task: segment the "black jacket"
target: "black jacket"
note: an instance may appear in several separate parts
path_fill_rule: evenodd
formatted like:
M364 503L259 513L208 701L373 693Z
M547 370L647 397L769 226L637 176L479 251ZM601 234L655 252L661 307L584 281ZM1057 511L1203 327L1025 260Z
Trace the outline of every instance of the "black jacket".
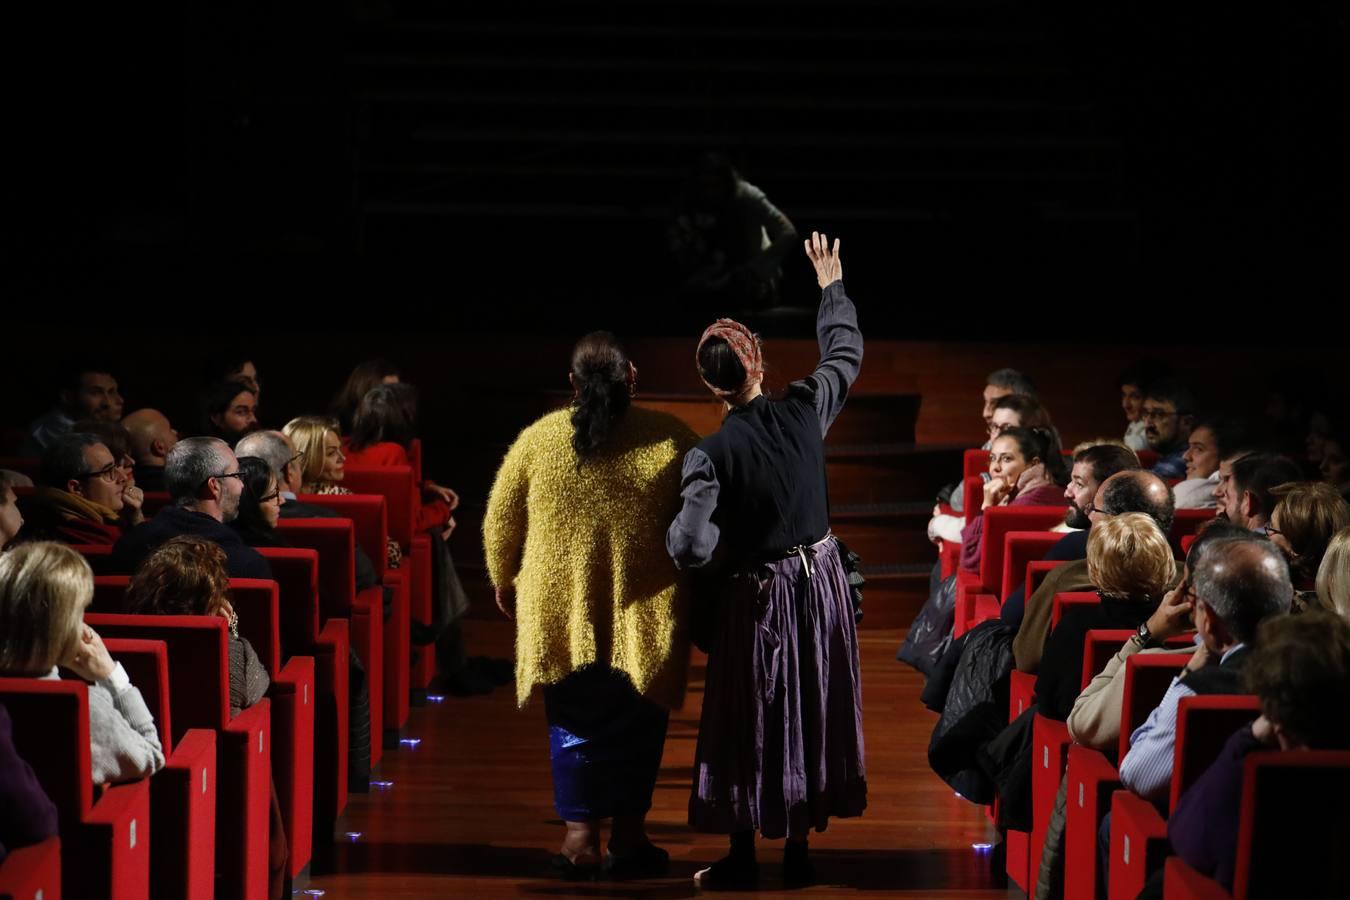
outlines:
M124 534L114 547L110 567L111 571L126 574L134 574L146 558L160 546L172 538L183 535L198 536L217 543L226 553L228 575L233 578L271 579L273 575L269 563L254 549L246 545L233 529L208 515L181 507L171 506L163 509L153 518Z
M992 801L994 786L977 765L977 751L1001 732L1008 724L1009 680L1013 665L1012 642L1015 632L996 619L981 623L969 632L947 695L945 707L931 737L928 755L932 769L966 798L979 804Z

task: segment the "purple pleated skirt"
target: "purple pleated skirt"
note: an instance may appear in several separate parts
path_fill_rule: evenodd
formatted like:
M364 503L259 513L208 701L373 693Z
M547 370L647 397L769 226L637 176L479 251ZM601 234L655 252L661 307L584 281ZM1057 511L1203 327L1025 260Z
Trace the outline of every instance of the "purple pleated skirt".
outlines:
M715 613L716 628L708 663L689 817L692 828L717 834L757 829L765 838L806 838L810 830L824 831L830 817L860 816L866 803L859 652L849 588L835 540L829 537L815 545L809 572L799 556L758 566L731 579Z

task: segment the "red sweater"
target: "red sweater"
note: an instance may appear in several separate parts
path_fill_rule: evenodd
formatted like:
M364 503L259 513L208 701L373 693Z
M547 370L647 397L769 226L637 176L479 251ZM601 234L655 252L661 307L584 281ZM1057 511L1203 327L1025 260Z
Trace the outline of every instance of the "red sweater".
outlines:
M356 465L373 466L413 466L404 447L392 442L381 442L359 450L345 449L347 461ZM417 527L419 531L435 528L443 528L449 521L451 514L449 504L438 498L422 503L418 512Z

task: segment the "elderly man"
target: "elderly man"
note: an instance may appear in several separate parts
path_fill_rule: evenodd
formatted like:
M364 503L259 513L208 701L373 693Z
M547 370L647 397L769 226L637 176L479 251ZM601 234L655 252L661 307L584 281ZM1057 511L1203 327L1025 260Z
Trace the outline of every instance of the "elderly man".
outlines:
M1194 571L1194 617L1200 643L1181 675L1174 680L1160 703L1130 737L1130 748L1120 764L1122 784L1140 796L1156 801L1166 797L1170 786L1174 757L1178 705L1181 698L1203 694L1242 694L1241 670L1263 619L1288 613L1294 592L1287 564L1280 550L1267 540L1254 536L1216 541L1204 547Z
M171 538L185 534L205 538L220 545L227 557L227 571L231 577L271 579L271 566L257 551L245 544L235 531L225 524L237 516L243 486L236 457L225 442L215 438L195 437L179 441L166 457L165 483L174 503L142 525L128 532L114 547L112 565L117 572L133 573L154 550Z
M146 408L128 414L121 422L129 434L131 443L130 452L134 462L134 476L139 486L146 491L165 491L164 470L166 457L179 440L179 435L165 415L157 410Z
M123 402L116 379L105 368L96 366L73 367L64 375L58 394L58 406L29 424L23 452L30 456L38 456L58 437L72 432L74 424L81 419L90 419L102 422L117 422L122 416Z
M1040 586L1027 600L1025 611L1013 647L1017 667L1020 671L1033 673L1038 671L1050 631L1054 597L1057 593L1087 591L1096 589L1088 578L1086 558L1066 563L1049 572ZM1139 512L1150 515L1165 536L1170 532L1175 509L1172 491L1162 479L1150 472L1136 469L1120 472L1108 478L1101 484L1089 513L1089 519L1094 523L1104 518L1130 512Z
M20 504L26 523L23 533L25 539L55 540L73 544L113 545L123 534L124 529L139 524L142 519L139 491L127 491L128 481L124 470L106 445L96 436L83 432L55 437L41 456L40 471L41 486Z

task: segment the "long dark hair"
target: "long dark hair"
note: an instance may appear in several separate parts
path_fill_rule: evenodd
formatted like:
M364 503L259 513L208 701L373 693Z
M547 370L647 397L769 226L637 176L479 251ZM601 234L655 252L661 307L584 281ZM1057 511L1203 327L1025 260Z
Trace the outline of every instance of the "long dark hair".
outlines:
M350 449L358 451L377 443L390 442L397 444L407 450L416 435L417 395L414 386L403 383L379 384L369 390L361 400L356 410L350 431Z
M1049 477L1057 484L1067 484L1066 468L1057 433L1052 427L1045 426L1025 427L1006 427L997 437L1015 439L1024 458L1028 463L1036 457L1044 466Z
M371 388L382 384L387 377L399 377L400 369L387 359L377 358L359 363L349 375L343 387L333 399L330 412L340 423L343 433L350 433L354 423L354 418L361 401Z
M629 371L629 358L616 337L608 332L597 330L579 339L572 354L571 371L577 395L571 420L574 429L572 444L579 456L594 454L609 436L615 425L624 415L630 406Z
M261 508L261 499L269 493L269 488L276 490L275 471L269 463L259 457L240 457L238 461L243 487L236 517L230 524L249 546L275 546L279 544L279 539L273 527L266 521Z

